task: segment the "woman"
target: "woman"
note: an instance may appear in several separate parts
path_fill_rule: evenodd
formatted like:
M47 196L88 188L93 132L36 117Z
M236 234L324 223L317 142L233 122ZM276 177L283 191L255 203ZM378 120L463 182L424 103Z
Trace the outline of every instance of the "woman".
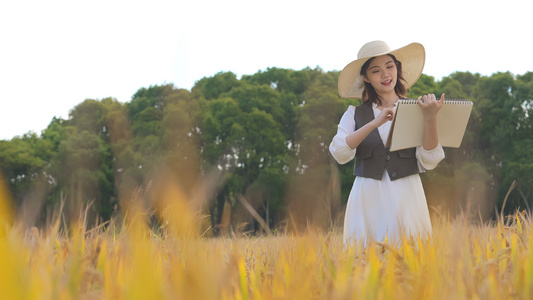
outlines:
M362 99L364 103L356 107L350 106L341 119L338 126L338 130L329 147L331 153L338 163L344 164L355 158L355 179L347 204L344 225L344 241L346 245L360 241L362 246L371 241L399 243L404 234L408 237L428 237L432 231L427 204L419 174L421 172L435 168L444 157L444 152L438 140L436 115L444 102L444 93L438 101L432 94L417 98L424 115L424 137L422 146L414 148L391 152L384 146L390 129L391 121L395 112L396 101L405 96L407 90L420 78L425 60L425 50L421 44L413 43L393 51L383 41L374 41L364 45L358 53L358 59L347 65L340 74L338 85L340 97Z

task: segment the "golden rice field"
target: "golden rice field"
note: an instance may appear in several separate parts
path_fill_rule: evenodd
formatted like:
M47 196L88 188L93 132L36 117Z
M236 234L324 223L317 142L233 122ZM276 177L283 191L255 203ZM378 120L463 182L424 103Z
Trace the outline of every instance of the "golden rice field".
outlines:
M356 246L345 248L338 230L324 232L313 230L298 234L282 233L266 236L222 238L207 238L202 236L194 217L184 206L169 205L167 209L168 225L155 231L147 225L143 211L131 212L119 222L114 222L92 229L86 229L81 221L62 231L60 217L46 229L24 229L9 215L6 203L0 200L0 299L456 299L533 299L533 223L529 214L517 213L491 226L469 225L464 217L452 220L434 219L433 237L429 240L404 241L400 246L373 244L364 249Z

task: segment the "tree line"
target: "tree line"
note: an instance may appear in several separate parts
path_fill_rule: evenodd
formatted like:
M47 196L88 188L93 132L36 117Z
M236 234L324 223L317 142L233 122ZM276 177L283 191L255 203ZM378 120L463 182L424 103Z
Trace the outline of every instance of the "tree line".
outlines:
M107 220L124 210L132 199L141 199L150 209L157 198L159 181L170 180L178 186L186 199L192 199L203 191L206 200L202 208L212 235L219 235L228 230L258 231L260 227L250 208L273 230L286 226L303 229L311 224L321 227L335 226L342 218L343 210L353 179L353 164L337 165L327 150L341 116L349 105L359 105L359 100L340 99L337 92L338 71L326 72L318 68L297 70L271 68L239 78L231 72L224 72L198 80L190 91L167 84L140 88L127 103L121 103L113 98L85 100L71 110L68 119L54 118L40 135L32 132L0 142L0 164L3 177L21 217L34 224L44 224L63 201L67 215L88 205L93 222ZM446 94L446 98L465 98L474 101L473 111L460 149L445 148L446 158L436 169L422 175L431 212L451 216L466 212L487 221L502 211L530 210L533 198L533 72L515 76L508 72L483 76L466 72L456 72L439 81L423 74L407 95L414 98L427 93Z

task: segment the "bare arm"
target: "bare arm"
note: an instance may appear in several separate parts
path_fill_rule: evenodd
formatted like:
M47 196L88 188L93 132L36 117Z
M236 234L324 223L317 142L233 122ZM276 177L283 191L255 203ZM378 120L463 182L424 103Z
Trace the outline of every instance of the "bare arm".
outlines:
M346 143L351 149L355 149L372 131L380 126L386 122L392 120L395 111L391 108L384 108L381 112L375 119L368 123L354 132L346 136Z
M429 150L435 149L439 145L437 126L437 114L444 102L445 95L442 93L440 100L437 101L434 94L429 94L422 97L422 96L418 98L418 104L422 107L424 118L424 128L423 145L424 149ZM420 100L423 99L423 101Z

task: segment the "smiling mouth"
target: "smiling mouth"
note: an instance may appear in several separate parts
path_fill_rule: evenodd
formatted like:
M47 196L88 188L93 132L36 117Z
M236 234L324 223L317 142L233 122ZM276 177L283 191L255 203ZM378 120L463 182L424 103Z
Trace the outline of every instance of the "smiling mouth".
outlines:
M384 82L382 82L383 85L388 86L392 83L392 79Z

